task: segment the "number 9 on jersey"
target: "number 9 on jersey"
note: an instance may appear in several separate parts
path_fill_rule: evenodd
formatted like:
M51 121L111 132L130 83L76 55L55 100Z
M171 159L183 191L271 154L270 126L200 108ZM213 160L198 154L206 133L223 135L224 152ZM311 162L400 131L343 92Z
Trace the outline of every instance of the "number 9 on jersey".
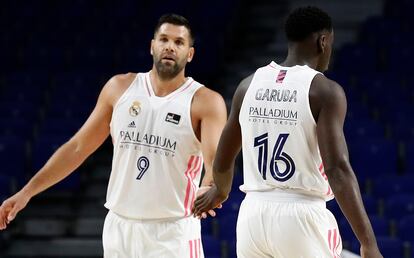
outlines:
M148 158L144 156L140 156L142 157L139 157L137 162L137 166L139 173L136 179L138 180L142 180L141 179L145 173L148 169L150 164L148 163L150 163Z

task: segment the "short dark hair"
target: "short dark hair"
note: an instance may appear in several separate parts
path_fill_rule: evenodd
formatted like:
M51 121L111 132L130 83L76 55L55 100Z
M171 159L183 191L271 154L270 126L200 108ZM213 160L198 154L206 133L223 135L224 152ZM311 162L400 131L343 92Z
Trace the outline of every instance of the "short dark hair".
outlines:
M327 13L320 9L312 6L298 8L291 12L286 21L285 26L285 31L288 41L298 42L302 41L309 37L311 34L325 30L332 31L332 24L331 17Z
M188 20L184 17L180 15L171 13L169 14L165 14L160 17L154 31L154 35L158 32L159 28L164 24L167 23L180 26L183 26L188 30L190 38L190 46L192 46L193 45L195 40L192 29Z

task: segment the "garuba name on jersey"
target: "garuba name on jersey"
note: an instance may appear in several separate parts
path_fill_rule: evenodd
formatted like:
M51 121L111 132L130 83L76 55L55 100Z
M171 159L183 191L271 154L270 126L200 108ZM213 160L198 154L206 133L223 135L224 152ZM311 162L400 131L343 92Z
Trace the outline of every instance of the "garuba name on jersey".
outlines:
M111 125L111 135L113 140L114 150L112 169L107 192L107 200L105 206L117 214L130 218L139 219L162 219L186 217L190 215L195 196L200 180L203 163L201 152L201 145L194 132L191 121L191 104L194 94L202 85L190 78L175 91L164 97L157 97L154 93L149 77L149 73L140 73L121 97L115 106L113 111Z
M312 80L318 72L306 66L283 67L273 62L266 66L258 69L253 76L251 83L244 97L239 116L242 134L242 142L244 177L244 183L240 188L243 192L256 191L265 191L277 188L300 192L305 194L319 196L327 200L332 199L333 195L325 174L319 150L316 131L316 123L311 112L309 100L309 91Z

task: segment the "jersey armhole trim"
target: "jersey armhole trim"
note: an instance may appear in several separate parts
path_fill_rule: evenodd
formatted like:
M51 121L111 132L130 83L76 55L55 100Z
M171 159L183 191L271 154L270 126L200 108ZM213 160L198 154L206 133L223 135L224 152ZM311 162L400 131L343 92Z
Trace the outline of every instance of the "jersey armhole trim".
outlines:
M198 90L205 86L201 84L198 84L197 87L197 89L195 89L191 98L189 101L188 116L189 120L188 118L189 129L190 128L192 133L191 133L194 139L197 143L201 145L201 142L197 137L192 124L192 118L191 113L192 105L194 97L194 96Z
M113 122L113 115L118 108L120 104L124 101L127 95L132 89L135 84L136 80L139 78L140 74L141 73L137 73L136 77L134 79L128 87L120 97L115 104L113 108L112 113L110 124L110 129L112 128Z
M312 121L315 126L317 126L317 123L314 117L311 109L310 96L310 91L312 83L315 78L318 74L322 74L320 73L319 72L314 74L311 81L310 80L309 88L307 90L308 92L306 100L307 102L307 109Z

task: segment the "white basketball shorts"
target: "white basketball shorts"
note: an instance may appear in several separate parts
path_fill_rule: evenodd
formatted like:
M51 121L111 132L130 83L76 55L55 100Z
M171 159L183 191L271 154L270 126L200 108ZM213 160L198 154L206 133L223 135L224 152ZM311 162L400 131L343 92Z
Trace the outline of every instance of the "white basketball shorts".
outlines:
M204 258L203 250L201 240L201 228L199 219L191 217L184 218L176 220L163 220L154 221L129 219L118 215L109 210L105 220L103 232L103 246L105 258L148 258L152 257L159 258Z
M322 199L316 198L294 193L277 193L273 192L248 192L240 207L237 225L237 254L238 258L262 258L266 257L273 258L339 258L342 250L342 244L336 221L331 212L326 207L326 202Z

